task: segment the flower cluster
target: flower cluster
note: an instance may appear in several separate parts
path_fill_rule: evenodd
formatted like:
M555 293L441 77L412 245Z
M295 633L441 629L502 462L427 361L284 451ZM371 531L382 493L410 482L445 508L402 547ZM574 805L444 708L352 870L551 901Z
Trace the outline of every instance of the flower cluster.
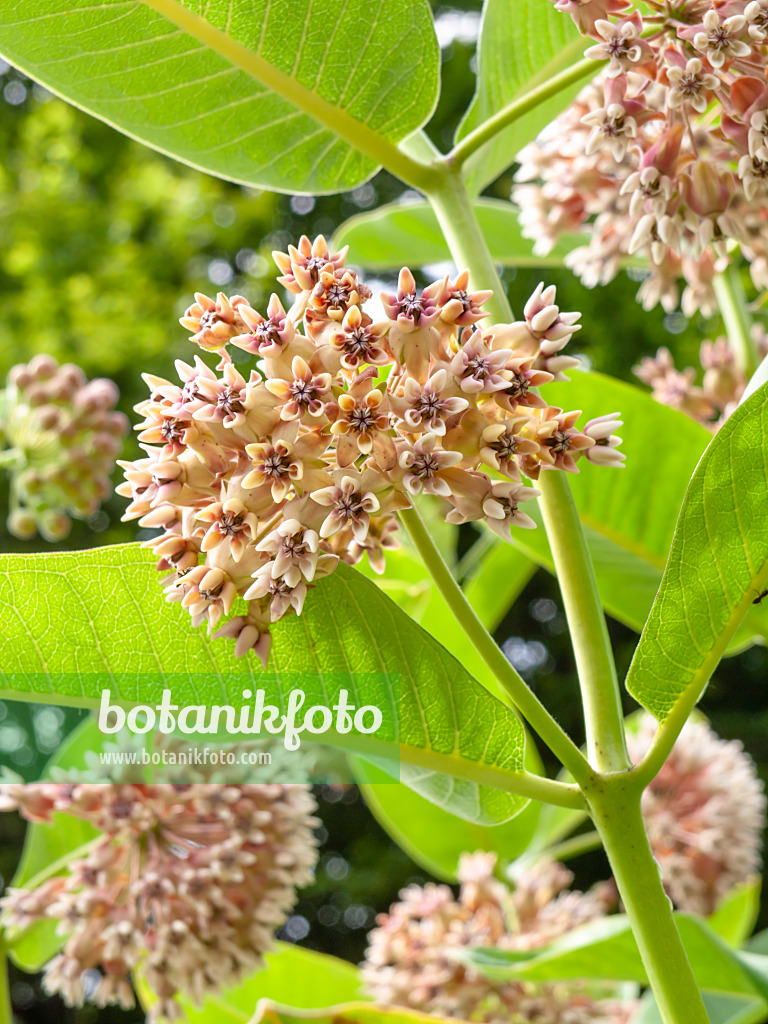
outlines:
M401 900L378 918L378 927L371 932L362 976L374 1000L464 1021L564 1024L626 1024L636 1004L595 997L593 985L589 992L575 982L537 983L489 980L462 963L455 954L469 947L487 946L498 949L525 950L540 948L574 928L605 915L611 897L606 886L587 893L566 890L572 875L560 864L545 861L519 879L514 892L493 877L495 854L463 855L459 870L461 889L457 899L446 885L409 886L400 893Z
M7 525L10 532L21 539L31 539L37 531L47 541L54 542L63 539L69 531L72 517L81 519L91 517L111 491L110 475L128 429L127 418L113 409L118 396L116 386L107 379L87 380L82 370L74 364L59 365L51 355L37 355L27 364L18 364L9 371L6 389L0 393L0 436L6 447L0 454L0 465L11 474L9 515Z
M738 405L746 386L746 377L736 363L735 355L726 338L721 337L714 341L706 340L701 344L699 358L703 374L700 386L696 382L697 370L690 366L681 371L676 368L673 357L667 348L660 348L654 357L646 357L632 370L638 378L652 389L652 397L660 403L682 411L711 431L716 432ZM764 357L768 352L768 339L759 324L755 325L752 332L756 348Z
M648 257L651 269L638 294L646 309L660 303L669 311L679 304L679 279L686 280L681 306L686 314L714 311L713 275L725 267L736 242L750 261L753 280L760 289L768 286L768 220L764 214L768 175L768 0L684 0L674 3L649 0L643 15L624 0L554 0L558 9L571 15L581 31L595 40L586 55L607 63L604 71L536 141L524 150L513 196L519 205L526 235L536 240L536 251L546 253L563 232L589 232L590 242L570 254L568 263L589 287L614 278L621 260L636 254Z
M45 968L44 986L48 992L60 994L68 1005L80 1005L87 999L99 1005L134 1006L130 975L137 966L158 998L147 1019L174 1021L184 1016L176 995L181 994L199 1003L208 992L235 983L261 967L261 957L295 901L295 887L310 883L316 858L314 802L307 785L124 785L43 783L0 786L0 809L19 809L29 821L49 822L56 811L76 816L95 826L100 833L84 854L74 855L68 873L51 878L32 890L11 890L3 900L3 925L12 932L45 920L58 920L59 933L66 936L62 951Z
M664 766L643 794L642 809L650 843L661 868L664 884L675 905L682 910L702 915L711 915L722 898L735 887L750 880L760 870L762 833L765 826L766 802L762 784L756 774L755 766L738 741L723 741L702 721L688 721ZM628 737L630 756L636 764L649 749L656 727L655 719L645 714L637 731Z
M181 321L200 348L220 356L216 372L198 355L192 364L177 362L180 384L145 374L152 395L136 408L143 417L139 437L147 457L123 464L128 481L117 490L132 500L125 517L164 532L148 542L159 558L158 569L167 573L167 598L188 608L195 624L213 628L233 611L238 594L248 605L216 632L234 639L238 656L253 650L267 663L270 624L288 612L300 613L309 587L334 569L340 558L354 565L366 552L374 569L383 570L384 550L395 546L396 513L421 492L444 498L450 523L483 520L508 540L511 526L535 526L522 507L539 493L521 479L536 480L543 469L577 472L580 457L600 465L621 466L617 414L598 417L578 428L580 413L549 406L537 390L579 362L561 351L578 327L579 314L560 312L553 287L537 287L519 322L479 327L490 292L468 292L468 272L418 288L410 270L401 270L396 293L381 295L385 318L375 323L363 308L372 293L345 263L346 250L331 254L323 238L304 239L287 253L275 253L280 282L296 298L288 312L273 294L264 317L239 296L197 297ZM242 352L253 357L254 368L241 374Z

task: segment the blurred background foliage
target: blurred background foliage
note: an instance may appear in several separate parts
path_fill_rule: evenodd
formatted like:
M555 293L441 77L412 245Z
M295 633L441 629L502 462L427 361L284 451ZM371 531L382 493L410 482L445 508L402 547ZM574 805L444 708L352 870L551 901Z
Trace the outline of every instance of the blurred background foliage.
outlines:
M141 370L173 377L173 359L191 360L194 352L178 322L194 291L244 293L257 310L265 307L276 273L270 254L305 235L330 234L348 217L407 194L403 186L384 172L351 193L330 197L292 197L259 192L207 177L147 149L61 101L7 66L0 66L0 380L12 365L43 351L80 364L90 376L106 375L117 381L125 413L146 395ZM319 790L322 851L316 884L305 892L280 937L358 961L376 913L386 909L404 884L426 877L384 833L365 809L356 788ZM689 320L680 313L644 312L634 299L638 281L621 274L609 287L588 292L568 271L551 271L545 277L557 285L561 308L582 310L584 327L573 346L595 369L633 382L632 365L664 344L672 349L679 366L696 365L700 341L722 332L720 321ZM556 585L547 573L538 570L495 634L522 673L575 738L582 735L571 652ZM721 736L741 739L768 779L768 653L760 647L723 662L701 705ZM445 149L474 89L474 46L479 24L479 1L466 0L458 6L434 5L443 60L444 90L428 132ZM82 715L74 710L0 703L0 759L30 779L38 777L42 764ZM96 1008L69 1009L41 994L38 980L15 975L12 994L19 1019L87 1022L96 1019ZM79 524L59 547L80 548L137 539L136 523L120 523L123 500L113 497L91 522ZM0 818L0 876L11 879L25 828L15 816ZM513 307L520 308L541 277L534 271L504 272ZM570 863L583 887L608 873L602 855L595 852ZM610 622L620 675L626 671L636 638L627 628ZM38 550L42 541L20 542L4 530L6 496L0 482L0 550ZM99 1022L139 1020L138 1014L98 1010ZM487 194L507 199L512 171L493 184ZM472 526L453 535L460 554L475 540ZM675 437L648 437L649 445L676 444ZM126 441L126 458L140 454L135 439ZM768 925L765 902L760 927Z

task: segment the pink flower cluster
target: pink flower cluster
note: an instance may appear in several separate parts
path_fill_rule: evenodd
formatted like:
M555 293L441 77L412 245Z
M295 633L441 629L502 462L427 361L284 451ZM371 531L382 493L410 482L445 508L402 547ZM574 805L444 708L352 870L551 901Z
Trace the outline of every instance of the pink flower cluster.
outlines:
M713 276L726 266L737 243L750 262L754 285L768 288L768 220L765 201L768 176L768 0L648 0L645 13L631 9L627 0L554 0L557 9L572 16L580 30L595 41L585 55L606 62L605 72L521 155L513 197L519 206L525 235L536 241L535 250L544 255L564 232L590 233L589 244L572 252L567 262L589 287L611 280L626 257L647 256L651 269L638 294L645 307L677 308L680 278L684 279L683 312L714 312Z
M240 596L247 605L215 633L235 639L238 656L253 649L266 664L270 646L269 625L289 612L300 613L309 587L334 569L340 558L354 565L365 552L376 571L383 570L385 548L395 546L396 513L422 492L444 498L450 523L484 521L508 540L510 528L535 526L522 507L539 493L521 479L536 480L543 469L577 472L580 457L600 465L621 466L617 414L599 417L577 428L580 413L549 406L537 390L579 362L561 352L578 327L579 314L560 312L553 287L537 287L520 322L479 327L488 292L468 292L468 272L418 288L410 270L401 270L396 293L381 295L386 318L375 323L363 308L371 292L345 263L346 250L331 254L322 236L312 242L304 236L297 247L274 255L282 275L277 279L296 298L288 312L273 294L264 317L239 296L197 297L181 321L201 349L220 356L216 372L198 355L193 364L177 362L180 384L145 374L152 395L136 409L143 415L139 436L147 457L123 464L127 482L117 490L132 500L125 517L164 532L148 542L158 556L169 599L187 607L195 624L215 628ZM255 367L243 375L229 353L230 346L253 357Z
M8 530L20 539L32 539L37 531L48 542L62 540L70 530L72 517L82 519L92 516L111 491L110 475L128 429L127 417L113 409L119 395L113 381L101 378L88 381L82 370L74 364L59 365L51 355L37 355L27 364L18 364L9 371L6 389L0 395L0 429L7 448L0 453L0 465L11 474Z
M262 967L262 957L295 901L295 888L310 883L316 858L314 804L309 787L301 785L126 785L39 783L0 786L0 810L19 809L29 821L50 823L55 812L73 815L97 827L99 834L85 851L74 855L66 874L53 876L32 890L10 890L3 900L3 926L11 932L54 919L64 940L62 951L45 967L45 990L61 995L67 1005L135 1005L130 975L138 967L157 998L147 1020L176 1021L184 1016L176 995L183 995L199 1004L207 993L238 982Z
M457 899L446 885L409 886L400 893L401 901L377 919L378 927L371 932L362 976L375 1001L394 1004L444 1017L466 1021L532 1024L624 1024L629 1021L636 1004L598 997L594 982L589 989L576 981L538 983L491 980L463 964L455 954L471 946L523 951L542 947L575 928L604 916L614 898L611 886L601 886L586 894L566 889L573 876L560 864L544 861L519 879L514 892L492 876L496 858L493 854L478 853L462 856L459 869L461 889Z
M680 410L713 432L718 430L738 405L747 384L744 373L736 364L735 356L726 338L721 337L714 341L706 340L701 344L699 358L703 373L701 383L696 384L697 370L692 366L679 371L670 352L667 348L660 348L654 357L645 357L633 370L636 376L652 389L652 397L661 404ZM752 333L756 347L763 357L768 354L768 339L759 324L754 326Z
M680 909L705 916L713 912L722 898L737 886L753 879L760 871L762 836L765 827L766 801L763 785L757 776L754 764L739 742L721 740L704 721L688 721L664 766L643 794L642 811L651 846L661 869L664 884L673 902ZM656 728L655 719L645 714L636 731L628 735L628 748L633 761L638 762L649 748Z

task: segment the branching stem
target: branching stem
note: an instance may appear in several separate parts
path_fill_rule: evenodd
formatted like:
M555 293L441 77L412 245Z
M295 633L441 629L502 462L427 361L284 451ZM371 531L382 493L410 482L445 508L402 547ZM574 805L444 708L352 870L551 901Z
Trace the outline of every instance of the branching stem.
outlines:
M415 507L399 512L401 521L408 531L435 583L467 635L511 699L515 707L575 778L586 780L591 774L589 766L582 754L536 697L502 652L473 610L461 588L451 573L429 531Z
M716 275L712 282L723 319L728 340L734 352L737 365L744 373L748 381L759 365L761 358L750 330L752 325L745 290L737 267L732 263L724 273Z
M547 81L512 101L461 140L447 156L446 161L455 169L460 168L471 155L492 139L500 132L543 102L569 86L587 77L596 75L603 67L602 62L582 59L552 77Z

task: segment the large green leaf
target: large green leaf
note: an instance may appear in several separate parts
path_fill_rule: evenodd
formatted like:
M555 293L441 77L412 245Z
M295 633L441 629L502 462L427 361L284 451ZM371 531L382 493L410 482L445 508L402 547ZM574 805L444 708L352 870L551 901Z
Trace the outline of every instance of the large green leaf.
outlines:
M489 948L479 948L457 951L456 957L485 976L501 981L510 979L536 981L584 978L609 981L632 981L647 985L648 979L628 919L622 914L591 922L565 935L548 946L536 950L512 951ZM768 957L742 953L729 947L701 919L677 913L676 920L693 972L700 987L707 991L765 998Z
M270 1000L265 999L260 1001L249 1024L293 1024L297 1021L312 1021L316 1024L449 1024L450 1019L428 1014L398 1006L362 1002L344 1004L312 1011L276 1003Z
M711 442L693 477L682 508L660 590L634 656L627 678L628 692L662 721L682 700L681 708L694 705L735 631L763 589L768 571L768 443L765 432L768 419L768 384L737 409ZM654 477L649 479L649 496L654 488Z
M188 1024L245 1024L252 1019L258 1002L267 999L289 1004L295 1008L308 1010L361 999L361 979L353 965L338 958L279 941L264 958L264 969L252 975L238 986L221 990L208 996L199 1007L185 999L180 999ZM143 980L139 977L137 988L143 1007L149 1008L156 999Z
M477 86L475 97L457 133L457 142L504 107L581 59L586 41L579 35L570 18L542 0L514 0L513 10L508 0L485 0L478 51ZM513 162L520 150L566 107L585 83L580 82L563 90L514 122L469 159L464 168L470 189L479 192Z
M84 551L0 556L5 629L0 639L0 684L3 696L95 707L105 687L125 703L157 704L165 687L179 706L219 701L241 706L243 688L263 688L272 702L283 706L286 686L299 680L308 704L332 704L343 687L350 691L357 706L373 703L384 712L384 722L376 737L386 755L403 759L401 778L425 796L447 806L458 815L486 823L508 820L526 801L490 786L505 787L508 773L523 768L524 732L518 717L477 683L452 656L362 575L344 565L310 593L303 616L285 619L275 626L270 673L262 673L255 658L235 659L232 644L208 640L192 626L179 604L166 604L150 555L136 544Z
M414 268L453 260L432 208L425 201L390 204L353 217L340 226L334 237L336 246L349 245L355 262L369 271L393 270L408 265ZM496 263L508 267L546 267L561 266L566 255L575 247L584 243L584 237L576 234L562 236L548 257L538 257L532 253L532 242L522 236L517 208L509 202L492 199L477 199L473 205L481 230Z
M363 17L344 0L251 0L243 5L227 0L146 0L28 0L23 4L0 4L0 54L55 92L131 136L186 163L225 178L280 191L324 193L350 189L375 173L378 163L339 136L370 133L393 142L410 134L430 117L438 92L439 52L427 0L369 0ZM249 65L249 74L234 61ZM311 105L315 116L303 111Z
M619 410L624 424L620 432L623 439L622 450L627 456L623 470L608 469L580 462L581 474L569 478L594 562L601 600L608 613L638 632L642 630L658 590L685 494L696 466L712 438L710 433L682 413L659 404L641 389L597 373L574 373L570 382L548 384L542 393L551 405L584 410L583 419ZM732 644L736 648L768 636L768 600L765 606L751 607ZM554 565L544 529L516 532L515 545L551 571Z

